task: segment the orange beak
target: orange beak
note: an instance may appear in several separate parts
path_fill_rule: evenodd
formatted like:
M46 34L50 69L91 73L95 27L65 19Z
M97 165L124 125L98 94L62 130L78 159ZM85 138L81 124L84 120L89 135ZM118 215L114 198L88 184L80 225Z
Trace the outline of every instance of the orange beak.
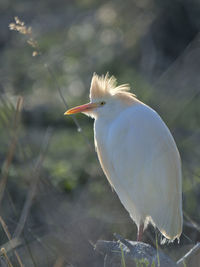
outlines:
M93 110L93 109L98 107L98 104L96 103L90 103L82 105L81 105L68 110L63 114L65 115L69 115L82 112L86 112L92 110Z

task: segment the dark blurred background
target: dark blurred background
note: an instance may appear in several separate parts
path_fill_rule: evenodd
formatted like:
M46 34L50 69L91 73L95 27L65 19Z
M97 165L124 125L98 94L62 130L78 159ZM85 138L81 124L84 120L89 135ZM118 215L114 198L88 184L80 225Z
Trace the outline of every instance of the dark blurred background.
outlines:
M60 88L65 99L70 107L87 102L92 73L104 74L108 71L117 77L119 83L130 83L133 92L143 101L155 109L161 116L169 127L176 141L182 158L183 172L183 195L184 227L180 242L162 246L162 250L176 261L200 239L200 168L199 164L200 154L200 34L200 2L196 0L187 1L171 0L130 0L124 1L84 0L80 1L48 0L44 1L22 0L0 0L0 155L1 169L0 192L0 246L7 250L1 253L1 265L6 264L6 254L14 266L20 266L20 261L26 266L84 266L103 266L103 257L94 251L94 244L99 239L112 240L114 231L131 241L136 239L136 227L120 203L118 198L109 185L99 165L93 146L93 121L82 115L76 116L83 130L79 132L72 118L62 116L66 109L58 90ZM16 23L15 16L25 23L26 29L32 26L32 33L23 34L9 29L9 23ZM155 232L150 226L144 236L144 241L155 246Z

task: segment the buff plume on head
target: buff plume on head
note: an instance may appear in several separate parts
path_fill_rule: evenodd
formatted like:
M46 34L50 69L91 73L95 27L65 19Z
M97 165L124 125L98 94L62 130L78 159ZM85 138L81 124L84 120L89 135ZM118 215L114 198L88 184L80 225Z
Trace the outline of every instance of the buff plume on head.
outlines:
M135 95L127 91L131 90L130 89L129 84L124 84L117 86L117 81L115 77L113 76L109 76L108 72L106 75L99 76L95 73L94 73L91 81L90 94L90 99L97 99L112 96L119 96L127 98L127 97L136 99L135 98Z

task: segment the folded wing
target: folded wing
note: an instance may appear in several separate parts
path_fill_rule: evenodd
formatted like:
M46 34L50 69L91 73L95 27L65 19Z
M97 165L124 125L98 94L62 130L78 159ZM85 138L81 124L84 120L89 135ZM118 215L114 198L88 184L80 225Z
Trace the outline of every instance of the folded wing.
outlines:
M151 221L161 232L166 238L171 239L178 238L182 231L182 185L181 164L179 154L173 138L167 127L157 113L146 105L138 104L125 110L111 125L109 129L106 143L107 165L107 169L106 174L117 193L122 203L129 212L131 216L138 226L142 221L145 222Z

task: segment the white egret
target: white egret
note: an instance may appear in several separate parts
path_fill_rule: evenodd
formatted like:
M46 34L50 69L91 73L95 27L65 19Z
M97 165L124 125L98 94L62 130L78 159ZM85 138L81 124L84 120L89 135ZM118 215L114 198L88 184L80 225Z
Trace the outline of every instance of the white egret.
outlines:
M169 130L159 115L151 108L137 99L136 96L129 92L129 86L126 84L117 86L115 77L101 76L94 74L91 82L90 93L90 103L73 108L65 112L65 115L81 112L95 119L94 126L94 139L96 149L101 166L110 184L116 192L121 202L127 210L133 220L136 224L138 229L137 240L141 241L143 231L150 221L159 230L166 239L173 240L180 237L182 230L182 183L181 162L178 150L174 140Z

